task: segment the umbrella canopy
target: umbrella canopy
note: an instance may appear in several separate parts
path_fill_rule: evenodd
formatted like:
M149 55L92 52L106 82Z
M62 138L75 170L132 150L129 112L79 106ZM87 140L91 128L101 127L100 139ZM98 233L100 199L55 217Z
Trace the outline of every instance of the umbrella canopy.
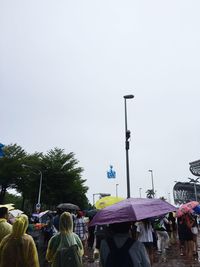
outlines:
M85 211L85 214L87 218L88 216L90 220L95 216L98 211L97 209L93 209Z
M192 201L187 203L186 203L180 206L177 211L176 214L177 217L180 217L187 213L189 213L193 212L193 209L197 207L199 204L200 203L196 201Z
M31 215L39 218L40 218L47 214L49 211L50 210L48 210L38 213L34 213Z
M124 198L112 196L108 196L101 198L95 203L95 207L98 209L102 209L108 206L110 206L123 200L124 200Z
M58 205L57 208L58 209L62 211L66 211L70 210L70 211L74 210L78 211L76 210L80 210L80 209L77 205L70 203L62 203Z
M196 206L193 210L196 212L194 213L200 214L200 205Z
M176 207L175 207L167 202L160 199L138 198L128 198L101 210L95 215L90 224L90 226L97 225L109 224L132 221L137 221L148 218L159 216L174 211L176 211Z

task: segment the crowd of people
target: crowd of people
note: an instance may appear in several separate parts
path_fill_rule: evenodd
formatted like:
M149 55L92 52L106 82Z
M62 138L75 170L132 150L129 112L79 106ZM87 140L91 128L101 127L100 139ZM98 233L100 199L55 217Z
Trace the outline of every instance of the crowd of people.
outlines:
M99 262L99 266L106 267L112 267L122 266L126 267L133 266L148 267L153 266L156 256L160 256L163 261L167 261L167 251L173 248L178 242L180 250L180 255L192 260L197 257L197 237L199 227L197 217L193 214L188 212L177 218L175 213L170 213L158 218L152 218L146 219L136 222L124 222L107 225L102 225L90 226L90 222L92 216L87 217L87 213L80 211L75 213L68 211L61 211L54 214L49 213L46 222L37 231L40 235L34 235L30 225L34 223L37 224L37 221L33 221L23 214L10 223L8 217L8 209L5 207L0 207L0 267L24 267L62 267L60 266L79 267L84 266L85 263Z

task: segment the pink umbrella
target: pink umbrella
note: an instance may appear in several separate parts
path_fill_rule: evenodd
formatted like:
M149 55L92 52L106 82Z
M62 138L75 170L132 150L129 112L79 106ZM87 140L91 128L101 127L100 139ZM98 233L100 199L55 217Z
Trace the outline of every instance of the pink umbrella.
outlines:
M99 210L90 223L91 227L93 225L99 225L116 223L132 221L138 221L143 219L148 218L159 216L174 211L176 211L176 207L175 207L167 202L160 199L138 198L129 198L107 207L101 210Z
M176 214L177 217L180 217L187 213L189 213L193 212L193 209L199 205L199 202L195 201L191 201L191 202L186 203L180 206L177 211Z

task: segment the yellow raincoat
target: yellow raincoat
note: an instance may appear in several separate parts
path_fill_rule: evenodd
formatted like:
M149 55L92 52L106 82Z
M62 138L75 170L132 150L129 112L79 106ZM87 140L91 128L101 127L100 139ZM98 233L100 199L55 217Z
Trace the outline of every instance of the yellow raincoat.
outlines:
M4 218L0 218L0 243L4 237L12 232L12 225L8 223L6 219Z
M59 246L61 248L64 247L68 247L72 245L77 244L79 249L79 253L82 258L84 252L82 243L78 235L73 232L73 223L72 216L69 212L65 212L60 216L59 229L59 233L52 237L49 241L46 256L47 261L51 262L52 263L52 267L57 267L55 262L54 261L56 252Z
M38 255L37 252L35 244L31 236L27 234L26 235L26 231L28 226L28 217L24 214L17 218L13 225L12 233L8 235L4 238L0 244L0 267L39 267Z

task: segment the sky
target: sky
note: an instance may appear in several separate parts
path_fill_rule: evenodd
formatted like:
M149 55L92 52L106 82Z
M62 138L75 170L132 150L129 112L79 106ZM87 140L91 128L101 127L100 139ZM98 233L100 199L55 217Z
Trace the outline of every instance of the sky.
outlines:
M127 100L127 122L131 135L129 155L130 177L130 189L132 197L146 196L145 192L151 188L151 174L148 170L153 169L153 179L157 197L163 196L172 203L174 181L189 181L187 177L193 177L189 170L189 162L200 159L199 148L200 125L198 120L200 92L200 51L199 14L200 4L199 0L188 1L182 0L170 0L166 1L154 0L103 0L99 1L95 0L58 0L0 0L0 57L1 129L0 142L6 145L16 143L21 146L29 153L46 152L56 147L64 149L66 153L74 152L80 166L84 168L83 176L89 189L87 195L91 203L99 198L98 193L107 193L127 197L125 138L125 124L124 95L133 94L135 98ZM116 172L116 179L108 179L106 174L111 164Z

